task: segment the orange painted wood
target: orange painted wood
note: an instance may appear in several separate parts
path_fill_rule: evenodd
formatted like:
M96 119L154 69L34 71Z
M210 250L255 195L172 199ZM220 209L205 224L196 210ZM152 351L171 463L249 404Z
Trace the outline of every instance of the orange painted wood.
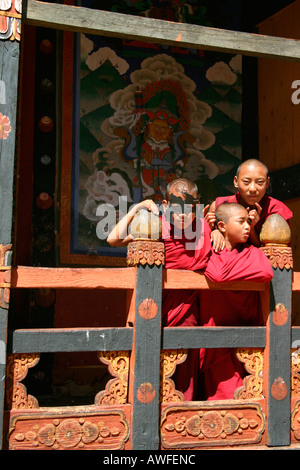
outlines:
M292 290L293 291L300 291L300 272L293 272Z
M135 284L135 268L55 268L35 267L20 266L12 268L12 279L11 284L12 288L75 288L104 288L127 289L133 289Z
M91 288L89 289L99 288L134 289L136 280L136 268L51 268L39 267L19 266L12 268L11 279L11 288ZM163 273L163 289L182 289L186 288L195 289L210 289L264 291L267 285L261 283L246 281L223 283L214 283L206 279L203 273L181 270L169 270L165 269Z
M214 283L208 280L203 273L184 270L179 270L174 269L170 270L164 270L163 275L163 287L166 289L184 289L188 288L193 289L204 289L233 290L248 290L263 291L267 288L266 284L255 282L245 281L222 283Z
M131 404L117 404L113 405L99 406L90 405L66 407L53 407L17 410L11 410L5 413L5 419L9 427L9 450L111 450L131 450Z

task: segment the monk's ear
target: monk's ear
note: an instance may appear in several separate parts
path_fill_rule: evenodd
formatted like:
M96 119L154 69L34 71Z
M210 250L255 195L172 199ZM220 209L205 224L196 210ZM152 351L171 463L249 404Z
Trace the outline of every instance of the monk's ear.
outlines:
M217 223L217 227L221 233L224 233L225 231L225 225L226 225L224 221L220 221Z
M233 181L235 188L239 189L238 188L238 179L236 175L234 177L234 181Z
M266 188L268 189L270 182L270 177L267 178L267 183Z

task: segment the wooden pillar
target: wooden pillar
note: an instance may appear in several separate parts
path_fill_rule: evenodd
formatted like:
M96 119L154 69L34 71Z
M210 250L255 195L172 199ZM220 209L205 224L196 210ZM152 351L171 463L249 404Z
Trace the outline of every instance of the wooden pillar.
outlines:
M21 14L15 1L11 0L10 5L6 3L3 7L5 11L0 10L1 21L0 48L1 75L0 80L0 271L1 275L0 296L0 436L3 436L4 392L5 388L7 334L9 299L12 230L13 204L13 193L15 150L16 124L16 117L18 90L20 23ZM0 441L2 449L2 438Z
M162 271L164 262L164 243L142 237L137 239L128 245L127 260L129 266L136 266L136 283L135 316L131 321L133 325L133 344L130 363L129 384L129 400L132 405L132 450L159 450L160 430L160 419L159 398L160 376L161 328ZM141 225L137 223L138 229L136 236L148 236L148 229L141 231ZM133 222L139 219L139 212ZM147 220L149 214L145 214ZM159 223L159 217L156 222Z
M271 282L270 295L270 313L267 323L264 375L264 395L267 401L267 446L286 446L290 444L291 417L290 402L291 346L291 307L292 285L292 251L289 245L291 235L289 226L279 214L273 214L266 221L261 232L262 249L268 257L272 265L274 277Z

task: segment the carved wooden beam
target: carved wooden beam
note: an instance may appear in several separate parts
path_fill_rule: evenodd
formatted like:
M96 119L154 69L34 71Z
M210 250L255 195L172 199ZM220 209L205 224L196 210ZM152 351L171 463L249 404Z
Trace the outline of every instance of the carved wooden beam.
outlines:
M247 33L182 23L178 23L143 17L59 4L53 4L32 0L28 0L27 6L23 5L23 21L29 24L45 27L105 36L139 40L154 43L180 46L180 47L236 53L252 56L280 58L287 60L300 61L300 49L298 40Z

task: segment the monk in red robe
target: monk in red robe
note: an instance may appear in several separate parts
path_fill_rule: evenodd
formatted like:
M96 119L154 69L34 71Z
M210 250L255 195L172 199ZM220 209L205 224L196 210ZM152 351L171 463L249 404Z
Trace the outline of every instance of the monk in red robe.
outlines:
M283 203L276 199L266 195L270 182L266 165L255 159L250 159L245 161L238 167L236 175L234 178L234 187L238 190L237 194L223 197L218 197L211 205L205 217L211 228L215 226L216 221L215 214L215 209L221 204L225 202L233 202L241 204L248 210L251 222L251 228L249 238L249 242L256 246L260 246L259 235L263 224L270 215L275 213L281 215L288 223L293 216L292 211Z
M208 224L198 210L199 206L198 189L194 182L184 178L179 178L168 184L166 198L163 202L164 208L161 218L162 226L162 237L165 247L165 269L203 270L207 265L211 250L211 238L222 236L218 229L212 234ZM189 289L181 290L164 290L162 300L162 326L199 326L199 297L197 291ZM173 378L176 384L176 388L184 394L185 400L194 400L197 392L197 379L199 368L199 350L191 349L185 362L177 366L176 371ZM152 200L145 200L131 208L127 215L119 222L110 234L107 240L111 246L124 246L134 239L128 232L128 228L136 212L144 208L158 215L160 210Z
M197 205L198 191L195 184L185 179L180 179L172 182L168 187L166 203L173 214L167 210L162 217L162 236L165 247L165 269L180 269L197 271L202 270L207 266L211 250L211 231L208 224L203 218L197 217L195 209ZM199 314L200 308L198 291L190 289L183 289L179 290L164 290L162 300L162 326L199 326ZM176 389L182 392L186 401L195 400L197 396L197 390L199 366L199 350L190 349L184 363L178 365L172 378L176 385ZM190 210L185 210L187 205Z
M224 236L225 248L218 252L212 251L209 261L205 270L206 277L215 282L227 282L243 280L256 281L262 283L269 282L273 276L272 269L268 259L262 251L252 245L246 244L250 233L251 221L248 210L236 203L222 203L215 211L217 226ZM254 291L214 291L210 290L200 292L200 325L205 326L258 326L263 324L259 293ZM197 398L208 400L232 399L235 390L242 385L245 372L242 364L236 357L235 350L228 348L202 349L200 351L200 375L201 393Z

